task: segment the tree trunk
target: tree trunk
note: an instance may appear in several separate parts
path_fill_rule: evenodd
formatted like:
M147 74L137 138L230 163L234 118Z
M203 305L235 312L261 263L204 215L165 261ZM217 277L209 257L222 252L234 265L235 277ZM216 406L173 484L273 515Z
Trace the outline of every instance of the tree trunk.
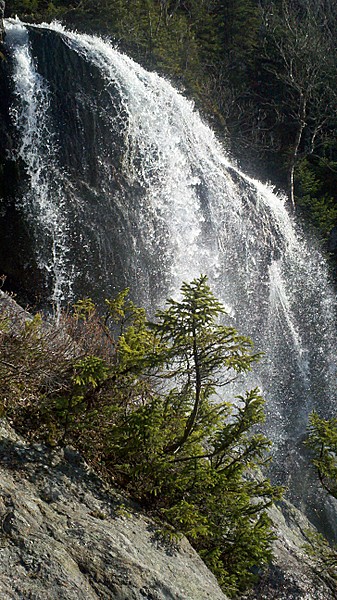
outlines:
M194 386L195 395L193 408L187 420L182 437L178 441L166 448L166 452L170 452L177 453L184 445L194 429L199 412L201 401L202 382L200 369L200 365L198 353L197 337L195 324L194 323L192 332L193 338L193 357L195 377L195 388Z
M306 125L306 112L307 100L305 96L301 93L300 102L298 117L298 125L295 138L294 144L292 147L290 162L288 170L288 193L291 207L294 211L295 209L294 178L295 168L297 160L299 149L302 139L303 132Z

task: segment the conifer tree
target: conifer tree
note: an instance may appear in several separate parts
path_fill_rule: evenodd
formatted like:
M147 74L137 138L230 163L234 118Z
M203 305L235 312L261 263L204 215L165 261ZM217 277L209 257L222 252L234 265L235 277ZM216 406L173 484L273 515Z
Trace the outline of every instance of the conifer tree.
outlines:
M249 585L254 578L251 568L268 560L272 541L271 524L265 509L280 495L280 489L272 486L258 469L268 458L269 440L252 428L264 421L263 400L258 389L248 391L231 402L220 399L223 388L240 374L246 372L260 356L253 353L251 340L238 334L235 329L218 322L226 311L211 292L204 275L181 287L181 299L168 299L166 308L157 312L156 321L144 326L147 331L145 352L140 352L135 329L130 338L126 330L122 347L129 365L133 364L138 386L142 380L142 391L124 413L119 415L109 433L110 438L108 460L122 484L142 502L160 512L176 532L186 534L228 592L235 593ZM144 378L153 380L150 388L144 389ZM144 338L144 330L140 327L138 341Z

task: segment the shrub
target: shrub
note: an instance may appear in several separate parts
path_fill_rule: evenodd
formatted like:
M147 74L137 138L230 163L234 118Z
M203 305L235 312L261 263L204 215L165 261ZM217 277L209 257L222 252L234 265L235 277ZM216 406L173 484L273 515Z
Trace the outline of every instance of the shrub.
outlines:
M92 462L146 507L166 520L178 534L186 535L229 593L236 594L254 581L253 567L268 562L273 535L266 509L282 493L259 472L268 457L269 441L255 429L264 419L263 400L258 389L248 391L231 402L218 400L223 387L250 369L259 356L253 352L251 340L219 321L225 317L225 310L212 294L205 276L201 277L183 285L180 300L168 299L166 308L157 313L155 322L147 323L145 312L128 300L127 291L106 302L107 312L101 316L90 299L77 302L73 313L61 318L57 333L44 326L37 316L16 336L13 359L20 376L12 386L11 406L7 405L8 414L28 434L56 443L72 442ZM4 325L1 365L9 344L13 350L13 342ZM21 384L31 391L28 405L19 400ZM51 365L49 356L51 331L58 342Z

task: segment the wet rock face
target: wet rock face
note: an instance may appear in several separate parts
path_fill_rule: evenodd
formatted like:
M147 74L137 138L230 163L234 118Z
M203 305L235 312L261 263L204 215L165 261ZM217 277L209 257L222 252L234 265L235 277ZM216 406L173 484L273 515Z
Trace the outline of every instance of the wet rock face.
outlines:
M34 55L50 90L50 120L48 124L58 149L56 160L60 171L68 173L62 180L69 196L69 209L71 213L72 201L81 203L80 211L84 226L89 231L83 231L78 214L70 214L69 219L72 225L69 243L71 261L77 259L76 271L86 273L89 253L93 267L89 270L93 279L100 277L96 270L99 259L90 245L95 246L96 228L86 224L86 216L95 215L100 218L100 187L104 178L95 172L96 159L91 152L98 152L108 124L96 116L102 106L96 107L90 93L104 96L104 82L95 71L75 54L66 48L56 34L48 36L38 31L31 34ZM31 186L26 164L20 155L20 133L13 125L13 111L18 107L13 78L14 62L8 48L4 45L5 60L0 60L0 246L0 273L7 277L4 289L15 292L21 303L28 303L44 307L49 300L53 284L51 275L40 252L50 253L51 240L43 238L43 232L37 232L34 211L27 210L26 196ZM125 249L117 247L117 241L113 238L109 247L111 268L121 271L121 265L116 262ZM116 127L114 147L108 160L118 169L118 152L120 136ZM50 183L48 194L57 199L64 191L56 177L54 182ZM88 283L83 276L79 281L78 297L83 295ZM47 172L42 174L41 186L47 181ZM42 150L48 155L49 138ZM52 162L45 167L52 174L53 166ZM104 100L106 111L110 101L107 96ZM84 245L82 235L87 235L88 245ZM34 203L34 190L28 203ZM113 214L112 221L117 222L118 216ZM110 201L114 194L114 184L112 186ZM126 287L124 279L120 287ZM90 252L83 249L90 246Z
M45 307L50 302L56 277L52 257L56 246L62 258L55 271L64 270L71 285L71 294L76 298L89 294L97 301L110 296L126 287L130 287L138 303L142 304L156 293L162 298L165 282L157 277L161 269L160 252L150 259L144 246L145 242L139 234L139 207L144 199L145 191L137 182L129 182L122 165L126 151L128 124L127 116L117 87L108 83L100 71L64 43L61 36L56 32L29 28L29 42L39 86L42 81L48 93L48 102L38 107L39 131L34 133L27 147L40 158L34 163L40 179L40 190L32 189L32 171L20 152L21 132L14 126L13 115L21 106L13 82L15 68L12 50L8 50L8 57L0 66L0 226L0 273L7 276L5 289L16 293L21 302ZM55 208L54 222L62 221L63 239L54 238L48 223L43 225L44 216ZM140 271L148 274L148 287L142 297L138 297ZM42 209L36 207L39 193L47 195L41 202Z
M13 102L13 88L11 80L11 68L10 59L4 46L0 48L3 53L3 60L0 56L0 195L0 275L6 275L6 280L3 289L15 292L22 303L36 303L39 297L44 296L45 284L34 254L34 239L28 223L16 202L16 198L20 193L20 187L25 179L25 175L22 164L15 159L13 151L16 143L16 136L12 126L10 115L10 107ZM1 0L0 1L0 24L1 22Z
M101 481L90 472L79 455L71 449L48 451L43 445L27 445L4 424L0 429L0 547L0 597L4 600L30 598L37 600L96 600L100 599L133 600L226 600L215 579L186 541L182 541L178 549L165 547L157 542L154 523L118 494L105 489Z

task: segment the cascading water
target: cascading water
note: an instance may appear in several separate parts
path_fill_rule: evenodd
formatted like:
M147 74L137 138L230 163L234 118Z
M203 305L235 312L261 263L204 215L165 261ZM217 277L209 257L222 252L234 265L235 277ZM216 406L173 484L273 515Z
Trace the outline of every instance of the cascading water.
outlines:
M62 217L65 197L58 194L58 189L62 183L62 177L57 168L56 156L57 150L48 117L49 99L48 89L35 67L34 62L29 50L27 30L22 24L8 25L7 36L9 47L13 51L14 67L13 76L16 96L18 101L12 108L11 115L14 123L20 134L20 144L14 152L17 159L21 159L25 165L28 181L27 187L21 199L22 208L38 239L38 249L37 256L40 266L53 281L50 299L57 308L69 295L71 288L71 276L67 268L68 256L67 237L68 223Z
M284 200L262 184L247 177L230 164L221 145L188 101L163 78L148 72L100 38L68 32L59 24L27 27L16 21L6 21L6 42L11 59L15 93L12 116L17 139L15 152L24 165L26 185L18 202L35 232L37 258L48 274L50 299L56 303L79 296L107 297L128 284L136 301L146 305L150 311L180 287L181 282L205 272L215 293L227 307L231 324L252 337L258 349L266 354L250 385L260 385L267 399L267 431L274 441L275 469L286 481L288 473L293 473L292 496L301 502L301 491L294 486L302 461L299 450L309 414L314 407L327 416L333 405L336 358L335 299L328 283L324 261L313 243L308 244L301 236L284 206Z

